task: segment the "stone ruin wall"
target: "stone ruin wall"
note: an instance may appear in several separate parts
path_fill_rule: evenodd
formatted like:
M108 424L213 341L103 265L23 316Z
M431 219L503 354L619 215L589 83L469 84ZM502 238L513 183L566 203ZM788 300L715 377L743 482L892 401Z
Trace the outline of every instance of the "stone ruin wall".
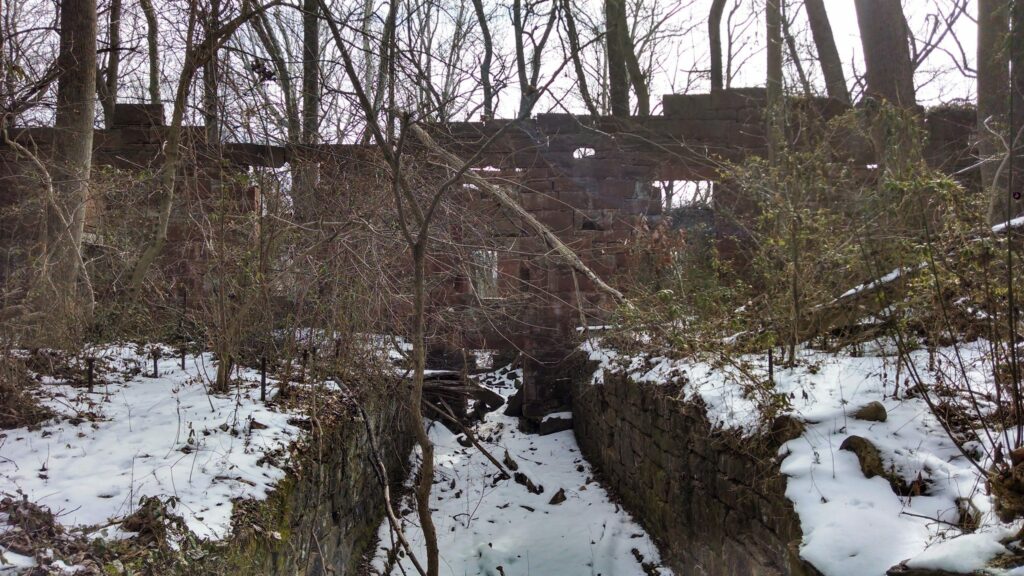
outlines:
M664 96L662 116L622 118L543 114L508 129L478 160L479 170L512 189L522 206L554 231L594 271L613 285L625 286L635 268L627 244L637 231L662 220L662 200L657 181L716 181L721 163L764 153L764 89L738 89L709 94ZM491 239L496 247L500 290L523 297L503 335L487 328L465 333L463 344L472 347L520 347L542 362L563 357L582 321L599 325L613 307L608 297L554 256L542 240L483 193L467 196L468 208L491 222ZM185 140L190 148L179 197L201 199L230 178L232 171L244 171L249 166L284 167L292 157L289 148L252 144L227 144L211 150L200 127L188 127ZM161 109L143 105L119 105L115 128L95 131L95 165L155 171L161 163L165 130ZM936 165L955 172L971 164L970 141L974 118L971 110L948 109L927 114L925 125L930 135L926 156ZM458 122L430 127L440 145L466 159L508 121L497 120L484 123ZM0 146L0 210L8 209L32 191L31 168L10 149ZM470 280L441 266L431 272L441 276L432 304L472 314L478 303ZM169 252L179 263L182 276L201 276L203 253L194 231L183 217L172 224ZM0 211L0 244L6 259L0 262L0 283L19 264L12 256L30 235L33 223L4 217ZM365 146L320 146L320 157L341 177L368 164L343 159L375 153ZM747 202L729 186L716 186L713 204L724 211L743 214ZM817 121L845 111L832 100L812 99L795 104ZM38 128L15 133L17 138L44 151L55 136L54 129ZM726 248L737 229L724 219L715 219L718 245ZM258 190L235 190L240 211L256 209ZM103 219L103 207L92 205L88 220L93 227ZM866 152L852 147L854 162L869 162Z
M779 473L778 443L768 438L743 438L740 432L718 429L709 422L701 405L675 397L670 386L635 383L624 375L606 372L603 385L590 384L587 369L572 382L573 420L576 437L584 456L600 470L602 479L620 496L623 505L658 542L663 561L680 574L698 574L707 576L761 575L766 576L821 576L817 570L798 556L802 536L799 519L785 493L786 478Z

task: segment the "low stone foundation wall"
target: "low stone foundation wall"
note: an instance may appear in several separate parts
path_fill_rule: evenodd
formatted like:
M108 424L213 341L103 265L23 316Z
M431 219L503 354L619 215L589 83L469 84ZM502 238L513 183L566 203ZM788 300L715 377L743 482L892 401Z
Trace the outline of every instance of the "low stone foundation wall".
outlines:
M588 374L573 383L573 410L575 433L584 455L603 473L604 478L626 506L660 544L664 561L679 574L713 576L772 575L803 576L819 573L799 559L797 551L801 536L799 520L785 496L785 478L779 473L775 447L765 440L744 438L734 432L713 430L701 406L674 398L670 387L633 383L624 376L606 373L604 385L592 385Z
M246 521L236 523L236 537L224 547L224 559L230 574L286 576L342 576L360 574L360 564L375 539L377 529L385 517L383 491L370 460L371 452L364 423L353 409L332 418L320 433L315 425L295 467L265 501L251 503L242 514ZM393 494L408 474L408 459L412 446L412 434L408 433L406 410L399 402L385 396L365 406L373 427L376 440L389 475Z

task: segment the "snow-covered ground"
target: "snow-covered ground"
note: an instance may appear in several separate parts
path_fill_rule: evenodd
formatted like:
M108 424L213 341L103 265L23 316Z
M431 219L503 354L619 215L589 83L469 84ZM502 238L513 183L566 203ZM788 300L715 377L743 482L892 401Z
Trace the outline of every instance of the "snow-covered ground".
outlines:
M1002 524L994 515L981 473L954 445L921 397L908 395L906 381L895 397L897 361L890 346L876 344L859 356L803 350L797 368L775 370L776 391L789 399L792 414L806 425L804 434L780 447L781 471L788 478L786 496L793 502L804 533L800 554L828 576L878 576L907 558L910 566L962 573L985 569L994 574L1024 574L1024 570L1004 571L986 568L986 563L1007 549L999 542L1019 530L1021 526ZM717 425L752 433L766 425L741 373L767 379L767 356L749 355L734 360L743 366L728 362L625 357L593 340L584 344L592 359L601 363L592 381L600 386L607 370L624 372L638 382L684 382L683 391L690 398L700 398L707 407L709 419ZM979 393L981 411L993 408L983 395L992 388L991 366L986 360L987 343L981 341L958 347L937 349L934 370L930 370L927 351L913 352L912 359L927 383L955 378L961 361L974 390ZM923 495L898 496L883 477L865 478L855 454L838 448L851 434L866 438L878 448L887 469L893 469L909 484L920 475L927 485ZM974 534L963 534L956 526L959 518L957 499L969 500L982 515L980 528ZM885 422L857 420L852 413L872 400L882 402L888 414Z
M175 499L171 511L183 517L189 529L201 538L219 539L229 535L233 505L237 499L262 498L286 473L290 445L301 433L299 416L269 407L259 400L259 373L240 368L230 395L210 395L206 386L217 370L211 355L188 356L183 371L179 359L166 352L159 362L159 377L152 379L152 360L131 346L105 348L97 355L118 370L107 375L109 381L88 393L86 389L47 379L36 393L60 417L31 430L24 428L0 431L0 497L24 498L50 509L64 526L85 530L88 536L121 537L116 522L134 511L144 496ZM134 366L142 367L142 376L121 376ZM276 388L270 380L267 395L272 396ZM0 549L10 561L15 555Z
M475 448L460 445L455 434L438 424L431 425L430 435L436 446L436 476L432 498L433 518L438 530L442 574L448 576L517 576L538 575L579 576L643 576L649 573L667 575L671 572L659 566L658 550L642 528L629 517L593 479L591 468L581 455L571 430L542 437L518 431L516 418L505 416L501 410L487 415L484 422L476 426L476 434L495 457L503 460L506 451L532 483L544 490L538 495L511 479L495 481L498 470ZM424 543L413 506L402 506L404 530L419 558L425 561ZM380 544L373 565L378 572L383 571L393 539L386 521L378 530ZM506 397L512 394L518 373L505 370L490 386ZM406 574L416 573L409 559L400 559ZM550 503L559 490L564 490L565 501L557 504ZM640 561L650 564L646 573ZM395 566L391 574L403 573Z

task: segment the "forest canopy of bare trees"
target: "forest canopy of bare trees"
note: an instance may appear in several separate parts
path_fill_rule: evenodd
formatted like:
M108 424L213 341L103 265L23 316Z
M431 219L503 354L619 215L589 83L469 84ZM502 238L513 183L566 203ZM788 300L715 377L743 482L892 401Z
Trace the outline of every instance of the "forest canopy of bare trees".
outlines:
M55 417L62 392L43 402L40 389L64 378L90 404L70 418L103 423L99 386L175 368L171 395L197 383L218 418L235 402L235 423L217 428L231 438L270 428L307 437L261 455L257 467L301 453L317 469L315 514L322 512L330 428L342 420L358 423L359 449L383 508L377 571L440 576L448 561L439 493L457 493L439 422L490 471L480 485L509 486L537 497L546 490L525 456L498 451L502 427L514 420L523 432L558 433L572 428L574 370L612 370L611 356L650 369L686 359L726 375L771 451L821 422L796 417L798 373L876 345L887 352L881 399L920 402L943 443L916 476L869 450L856 453L866 478L881 476L909 511L913 498L940 494L935 462L961 459L975 487L986 485L988 527L1024 518L1024 393L1020 373L1020 236L1024 171L1024 1L982 0L389 0L0 0L0 429L37 428ZM206 552L187 518L171 511L182 499L140 500L133 486L122 522L144 536L145 558L95 544L90 534L17 527L31 546L0 531L0 561L8 549L47 566L40 549L102 561L131 556L152 573L229 573L240 559ZM327 556L315 527L283 534L242 511L226 522L286 543L304 574ZM28 495L0 482L1 522L25 524ZM981 525L968 495L934 523L971 533ZM177 406L175 451L195 457L202 441ZM987 387L982 393L958 346L977 344ZM582 463L585 484L543 495L548 507L578 497L593 480ZM415 464L400 495L394 475L414 444ZM212 479L272 490L229 469ZM668 568L631 549L644 575ZM701 398L711 428L719 397ZM477 365L477 357L504 361L504 373ZM506 403L501 426L486 428L486 418ZM123 367L95 351L117 345ZM508 376L508 394L485 385ZM937 349L957 359L936 369ZM246 401L252 409L243 427L236 420ZM659 375L683 389L672 368ZM50 480L44 463L35 477Z

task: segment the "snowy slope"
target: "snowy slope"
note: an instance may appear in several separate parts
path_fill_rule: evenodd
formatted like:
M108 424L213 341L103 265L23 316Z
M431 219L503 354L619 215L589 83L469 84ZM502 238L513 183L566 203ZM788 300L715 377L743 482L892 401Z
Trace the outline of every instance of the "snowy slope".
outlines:
M804 537L800 553L827 576L879 576L901 561L910 559L909 566L967 573L985 568L987 562L1007 549L999 542L1021 528L1000 523L992 512L992 499L985 493L984 478L950 440L921 397L907 395L905 389L895 396L896 358L888 354L893 346L877 344L863 356L803 351L797 368L775 370L776 391L788 397L793 415L806 424L804 435L781 446L781 472L788 477L786 492L800 518ZM689 399L700 398L707 407L709 419L718 426L754 433L764 426L756 401L747 394L743 377L734 364L708 361L625 357L591 339L583 347L600 366L592 379L599 386L607 370L626 372L635 382L687 382L682 389ZM963 361L974 390L982 394L991 389L991 367L986 360L987 343L980 341L962 347L937 349L934 371L929 371L927 351L914 352L912 358L922 375L930 381L954 377L953 363ZM883 477L865 478L854 453L838 450L844 440L853 434L869 439L879 450L888 468L894 468L909 484L920 474L928 486L924 495L910 497L898 496ZM959 517L956 500L967 499L982 513L982 525L976 534L963 535L955 526ZM881 401L889 414L885 422L862 421L852 417L855 410L872 401ZM767 379L767 356L751 355L738 358L745 372ZM993 407L981 399L982 411Z
M22 498L50 508L67 527L110 526L109 535L117 537L116 522L135 510L143 496L177 499L173 511L183 517L191 531L203 538L220 539L229 534L233 502L241 498L262 498L286 472L289 445L300 435L300 428L291 423L296 416L267 407L259 399L258 374L241 368L237 385L229 395L209 396L203 382L217 371L211 355L187 356L185 371L180 368L178 357L159 361L159 378L137 376L125 379L111 373L113 381L89 394L84 388L53 382L43 385L40 394L44 403L62 416L32 431L24 428L0 431L0 495ZM117 347L104 350L100 355L120 368L140 365L151 374L151 360L136 354L134 347Z
M592 478L591 468L581 455L571 430L542 437L518 431L517 419L503 415L500 411L486 415L486 421L475 428L478 436L499 460L507 451L533 483L544 488L543 494L534 494L512 480L493 481L497 470L477 449L460 446L454 434L436 423L430 427L430 435L436 446L436 479L431 502L439 535L442 574L446 576L522 576L531 575L586 576L645 576L639 556L654 574L671 574L667 569L654 567L660 562L657 549L644 530L629 517ZM413 504L403 508L405 530L419 558L425 562L423 538L418 526ZM378 530L380 545L373 564L378 573L384 569L393 538L386 522ZM513 373L502 372L508 376L494 388L506 397L514 392ZM548 504L561 488L567 499L560 504ZM402 559L404 573L416 573L409 559ZM390 573L402 573L396 566Z

